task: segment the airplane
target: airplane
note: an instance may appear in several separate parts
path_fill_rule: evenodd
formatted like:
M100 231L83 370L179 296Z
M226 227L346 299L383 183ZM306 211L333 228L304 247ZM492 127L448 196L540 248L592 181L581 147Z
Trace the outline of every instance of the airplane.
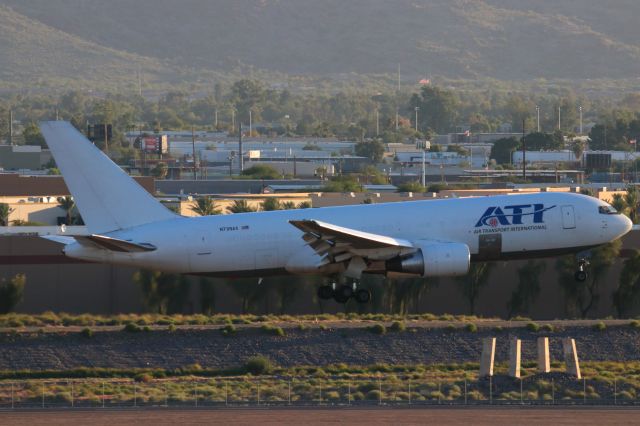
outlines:
M42 236L65 245L62 250L67 257L86 261L136 267L172 273L218 277L262 277L274 275L316 275L353 280L353 284L325 284L318 289L318 297L344 303L352 298L361 303L370 302L371 292L357 285L363 274L381 274L391 277L417 277L458 276L468 274L470 262L536 258L583 252L621 237L632 229L632 222L606 202L581 194L552 192L416 201L195 217L182 217L166 208L68 122L54 121L40 123L41 130L88 229L87 236ZM587 258L580 256L576 266L575 280L587 280Z

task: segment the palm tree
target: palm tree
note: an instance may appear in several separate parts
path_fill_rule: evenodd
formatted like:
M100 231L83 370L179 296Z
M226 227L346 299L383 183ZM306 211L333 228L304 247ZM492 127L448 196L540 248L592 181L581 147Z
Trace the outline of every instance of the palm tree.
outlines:
M11 208L10 208L9 204L5 203L0 203L0 226L9 226L9 215L15 210Z
M631 309L635 307L640 299L640 251L634 249L632 254L625 260L623 268L621 272L618 288L612 294L613 303L617 311L620 318L629 315Z
M628 215L631 220L634 224L637 223L638 215L638 206L640 202L638 191L635 186L630 186L627 188L627 192L624 198L625 203L628 209Z
M528 312L532 304L537 298L540 292L540 275L545 269L545 263L531 260L517 270L519 281L516 290L514 290L507 305L508 311L508 318L512 318L514 315Z
M191 207L191 210L195 213L201 216L220 215L221 211L216 207L214 202L211 197L206 196L196 199L196 205Z
M281 204L281 209L283 210L287 210L296 209L296 206L294 202L292 201L287 201L282 203Z
M467 300L469 304L469 311L471 315L474 315L476 310L476 303L482 288L488 284L488 280L494 263L481 262L472 264L467 274L456 279L464 296Z
M618 193L615 194L614 193L610 203L618 212L623 213L624 213L627 207L625 197Z
M74 220L72 213L75 207L75 203L74 199L70 196L66 196L58 198L58 203L60 208L62 208L65 212L66 217L65 219L66 225L72 225Z
M270 211L281 210L282 206L280 202L277 198L266 198L261 204L262 210L265 211Z
M227 210L231 213L240 213L253 212L257 211L254 208L250 207L246 200L234 200L231 206L227 207Z

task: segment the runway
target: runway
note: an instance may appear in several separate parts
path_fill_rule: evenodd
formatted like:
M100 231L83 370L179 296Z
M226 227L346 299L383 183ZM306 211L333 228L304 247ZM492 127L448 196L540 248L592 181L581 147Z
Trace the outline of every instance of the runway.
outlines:
M419 409L393 408L356 409L352 408L330 409L305 408L185 410L158 409L148 410L117 410L0 412L0 425L46 425L50 426L65 425L81 425L88 424L102 426L135 425L198 425L202 424L265 425L364 425L368 426L385 425L476 425L483 426L552 424L553 425L631 425L640 424L640 409L632 408L522 408L518 407L484 408L423 408Z

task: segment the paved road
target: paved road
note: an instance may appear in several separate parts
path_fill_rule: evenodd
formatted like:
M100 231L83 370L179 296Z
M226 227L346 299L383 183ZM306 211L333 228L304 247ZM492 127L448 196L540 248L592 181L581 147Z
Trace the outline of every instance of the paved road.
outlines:
M577 409L555 408L440 408L413 409L249 409L195 410L83 411L33 412L0 412L0 422L3 426L44 425L50 426L91 424L99 426L138 425L195 425L199 424L244 425L333 425L341 424L374 426L379 425L485 425L489 426L514 425L570 425L579 424L583 426L598 425L640 425L640 409L609 409L593 408Z

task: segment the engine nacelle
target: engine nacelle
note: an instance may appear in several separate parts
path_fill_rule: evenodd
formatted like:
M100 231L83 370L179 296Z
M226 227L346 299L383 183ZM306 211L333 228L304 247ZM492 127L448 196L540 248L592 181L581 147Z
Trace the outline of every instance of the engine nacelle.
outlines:
M386 262L386 271L405 274L417 275L423 277L450 276L457 276L467 274L470 266L470 253L469 248L466 244L458 243L436 242L416 242L417 251L409 255L401 256L391 259Z

